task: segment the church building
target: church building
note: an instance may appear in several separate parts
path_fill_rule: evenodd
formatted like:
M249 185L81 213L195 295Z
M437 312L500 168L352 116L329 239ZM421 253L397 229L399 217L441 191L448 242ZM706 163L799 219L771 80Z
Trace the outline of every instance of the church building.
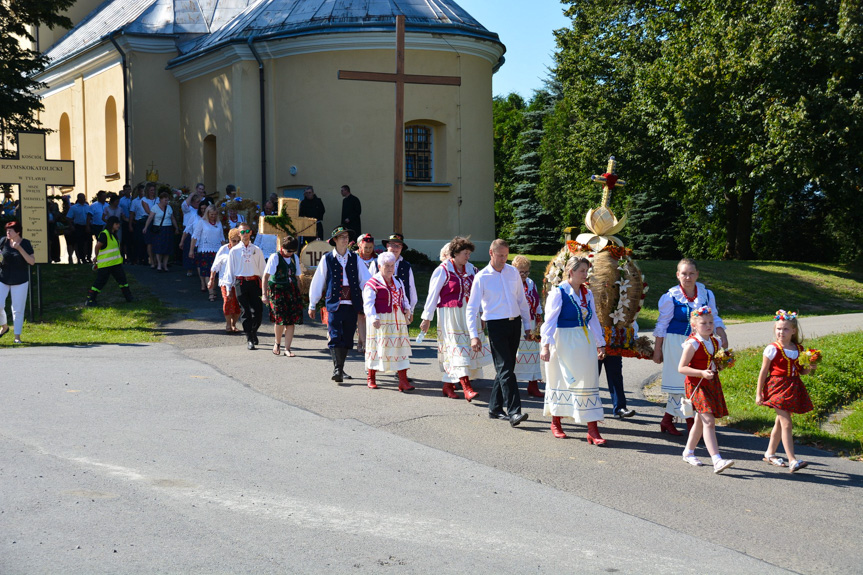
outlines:
M36 41L52 62L37 78L44 83L42 125L54 131L47 138L48 158L76 160L75 190L92 198L99 189L117 190L125 183L143 182L148 168L158 170L160 180L177 186L203 182L211 193L234 183L243 197L264 198L272 192L295 196L300 188L311 184L326 206L325 230L339 225L342 199L339 190L346 183L362 203L363 230L381 239L393 232L394 176L396 138L403 138L403 231L410 246L436 256L442 244L458 234L471 234L481 254L494 237L492 75L503 62L504 46L497 37L451 0L110 0L79 0L69 13L75 25L71 31L40 29ZM403 111L404 131L396 129L396 83L350 79L346 71L396 74L397 15L405 18ZM457 78L449 83L414 83L418 76Z

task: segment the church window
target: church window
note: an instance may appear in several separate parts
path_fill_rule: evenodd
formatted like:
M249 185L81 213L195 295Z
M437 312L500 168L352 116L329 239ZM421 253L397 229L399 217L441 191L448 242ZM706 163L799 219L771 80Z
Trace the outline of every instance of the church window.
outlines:
M72 160L71 132L69 116L65 113L63 113L60 118L59 128L60 148L60 160Z
M425 125L407 125L405 129L405 179L409 182L433 182L433 128Z
M119 169L119 146L117 112L116 102L113 96L109 96L105 106L105 158L106 164L105 179L109 181L115 180L120 178Z

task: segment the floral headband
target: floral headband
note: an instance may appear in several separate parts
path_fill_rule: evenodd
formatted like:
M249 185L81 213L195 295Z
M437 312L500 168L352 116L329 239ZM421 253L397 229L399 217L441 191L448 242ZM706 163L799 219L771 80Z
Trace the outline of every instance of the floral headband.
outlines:
M787 321L792 321L797 319L798 313L796 312L791 312L780 309L775 312L774 321L778 321L782 320Z
M712 315L712 311L710 307L705 305L693 311L690 315L691 318L701 317L707 315Z

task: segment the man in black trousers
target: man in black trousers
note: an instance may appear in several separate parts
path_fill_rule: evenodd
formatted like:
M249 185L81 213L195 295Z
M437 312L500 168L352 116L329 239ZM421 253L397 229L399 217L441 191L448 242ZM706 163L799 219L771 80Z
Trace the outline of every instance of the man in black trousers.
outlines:
M521 404L515 372L516 356L522 331L529 336L531 329L529 307L518 270L506 263L509 253L509 246L503 239L497 239L491 244L489 265L475 275L466 310L467 322L470 332L472 349L476 352L481 351L481 342L479 338L477 317L482 309L481 319L486 323L496 374L489 401L489 417L493 419L506 419L513 428L528 418L528 414L521 412Z

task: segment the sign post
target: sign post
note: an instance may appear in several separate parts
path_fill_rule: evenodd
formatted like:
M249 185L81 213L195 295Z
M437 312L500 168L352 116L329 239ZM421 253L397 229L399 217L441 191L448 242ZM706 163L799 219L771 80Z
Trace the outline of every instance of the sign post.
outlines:
M47 160L45 149L45 134L40 132L17 132L17 155L13 158L0 158L0 184L11 184L19 186L20 211L23 236L30 241L33 247L36 264L50 263L50 245L48 235L47 186L74 186L74 160ZM41 312L41 274L37 266L38 298ZM33 308L31 303L31 320Z

